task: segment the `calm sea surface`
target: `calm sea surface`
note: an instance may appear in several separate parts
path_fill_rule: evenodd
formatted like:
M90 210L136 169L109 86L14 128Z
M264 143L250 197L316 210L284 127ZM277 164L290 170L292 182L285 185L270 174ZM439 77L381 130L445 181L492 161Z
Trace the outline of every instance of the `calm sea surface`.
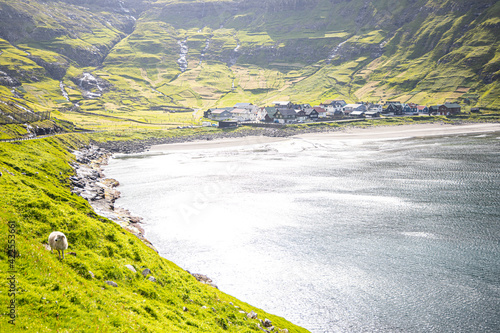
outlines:
M163 256L192 272L207 274L224 291L269 312L282 316L314 332L500 332L500 133L483 135L469 135L384 141L324 140L293 139L277 143L214 149L166 152L160 155L134 155L112 159L105 170L106 176L119 179L122 196L116 204L144 217L146 234Z

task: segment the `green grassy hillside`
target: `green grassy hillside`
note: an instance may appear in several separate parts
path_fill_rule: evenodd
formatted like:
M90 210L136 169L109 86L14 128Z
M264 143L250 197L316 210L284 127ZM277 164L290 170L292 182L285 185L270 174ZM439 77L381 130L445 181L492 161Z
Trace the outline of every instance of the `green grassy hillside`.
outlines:
M1 234L0 269L2 281L15 274L17 292L15 298L16 326L9 324L7 306L11 300L5 282L0 291L0 302L3 307L0 316L0 332L62 332L220 332L258 332L259 319L269 318L275 327L295 332L306 332L281 318L266 313L223 293L213 287L200 283L188 273L159 255L117 224L95 214L88 202L70 191L69 176L74 173L69 163L75 159L69 151L89 142L86 138L75 135L65 135L56 137L15 143L0 143L0 230ZM55 230L62 231L68 236L69 248L63 261L59 260L56 253L52 254L44 246L50 233ZM16 258L10 267L8 253L8 235L15 235ZM157 282L148 281L140 272L146 268L150 269ZM252 310L259 314L257 319L250 319L245 315ZM139 271L133 274L125 265L132 265ZM116 282L118 287L106 285L107 279Z

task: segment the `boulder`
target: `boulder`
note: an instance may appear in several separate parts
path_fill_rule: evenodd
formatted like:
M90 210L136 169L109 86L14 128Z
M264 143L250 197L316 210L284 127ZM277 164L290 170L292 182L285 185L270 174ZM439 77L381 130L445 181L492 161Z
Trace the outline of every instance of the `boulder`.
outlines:
M150 274L151 274L151 273L150 269L146 268L142 271L142 275L145 277Z
M105 283L109 285L114 287L118 287L117 283L113 281L105 281Z
M258 316L258 314L253 311L251 311L251 312L247 314L247 317L250 319L256 319Z
M156 282L156 278L152 276L150 276L149 275L148 280L152 282Z
M134 273L135 273L137 272L133 265L128 264L126 265L125 266L125 267Z
M266 318L263 322L262 320L262 324L263 326L268 328L272 326L272 322L268 319Z
M198 281L203 283L206 284L210 285L213 287L218 289L218 287L208 276L201 274L195 273L191 273L189 272L191 275L195 277Z

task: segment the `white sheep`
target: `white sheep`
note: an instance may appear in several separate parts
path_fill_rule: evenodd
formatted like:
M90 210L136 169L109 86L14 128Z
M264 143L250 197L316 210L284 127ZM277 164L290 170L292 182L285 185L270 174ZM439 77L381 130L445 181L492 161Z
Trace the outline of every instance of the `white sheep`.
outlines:
M61 251L62 253L62 257L64 260L64 250L68 249L68 244L66 236L61 232L55 231L49 235L48 242L51 248L51 252L52 254L54 249L58 251L59 257L60 260L61 258Z

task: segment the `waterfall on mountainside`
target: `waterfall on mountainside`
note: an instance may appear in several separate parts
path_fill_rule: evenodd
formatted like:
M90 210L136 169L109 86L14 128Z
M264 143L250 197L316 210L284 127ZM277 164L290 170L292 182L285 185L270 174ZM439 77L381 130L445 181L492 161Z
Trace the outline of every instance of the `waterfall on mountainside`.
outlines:
M59 87L60 85L61 92L64 98L69 102L70 102L69 97L66 91L65 92L63 81L60 81Z
M187 58L188 50L187 42L187 38L182 41L178 40L180 41L177 42L180 47L180 52L179 56L180 56L177 62L182 73L185 72L188 66Z
M203 60L204 60L205 55L210 45L211 38L207 38L205 42L205 46L201 53L200 57L200 61L199 64L201 65Z
M347 39L336 46L335 48L329 56L327 60L329 64L336 56L337 56L339 52L342 47L347 41Z

